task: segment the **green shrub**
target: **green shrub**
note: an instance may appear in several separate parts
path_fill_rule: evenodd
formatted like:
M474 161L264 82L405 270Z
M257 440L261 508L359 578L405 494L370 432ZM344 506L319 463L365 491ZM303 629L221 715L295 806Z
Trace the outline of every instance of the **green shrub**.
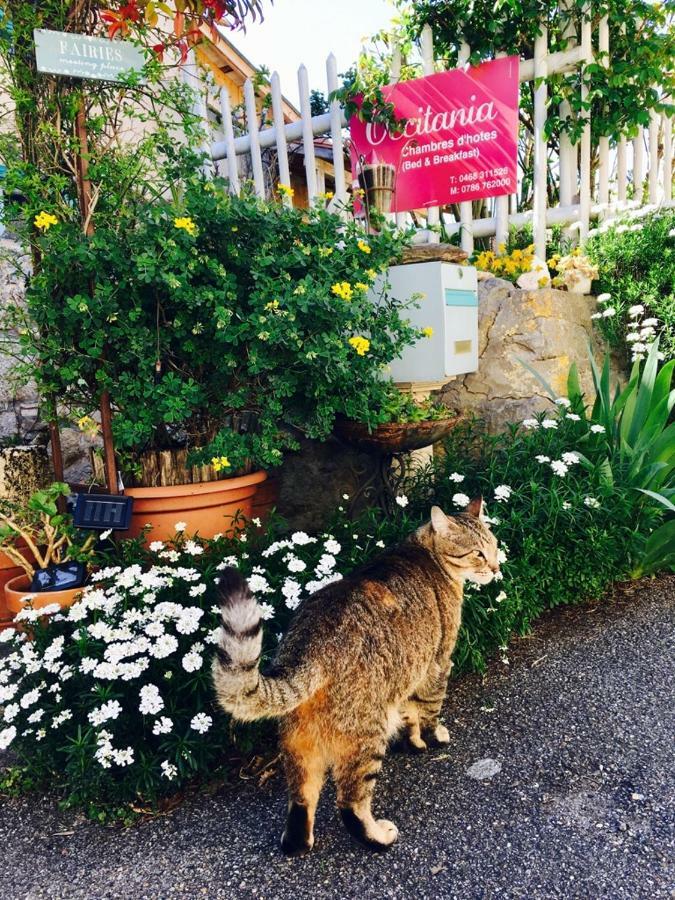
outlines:
M587 242L586 251L599 268L599 276L595 284L596 294L610 294L605 306L605 315L598 316L597 325L612 347L626 352L633 358L643 358L655 336L660 334L662 351L665 359L675 358L675 211L661 211L637 220L600 228ZM607 316L608 309L615 313Z

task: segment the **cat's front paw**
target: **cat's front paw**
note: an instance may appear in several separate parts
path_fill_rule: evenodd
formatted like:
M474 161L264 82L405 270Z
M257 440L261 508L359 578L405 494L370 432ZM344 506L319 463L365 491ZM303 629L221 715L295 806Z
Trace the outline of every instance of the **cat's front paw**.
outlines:
M438 725L428 727L423 730L424 738L428 745L434 747L447 746L450 742L450 735L448 729L443 725L439 723Z

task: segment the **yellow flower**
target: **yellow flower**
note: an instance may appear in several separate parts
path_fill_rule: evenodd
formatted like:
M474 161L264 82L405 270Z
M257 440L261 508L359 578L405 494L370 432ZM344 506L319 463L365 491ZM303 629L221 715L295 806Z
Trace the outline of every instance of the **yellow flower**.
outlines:
M368 269L367 271L366 269L366 274L371 280L375 280L377 277L377 272L373 269Z
M287 185L281 183L277 185L277 190L280 195L293 199L295 192L293 188Z
M58 219L52 214L43 211L34 217L34 223L35 227L42 231L46 231L53 225L58 224Z
M356 289L363 292L367 292L369 290L369 286L366 284L362 282L356 282L354 286Z
M78 420L77 423L78 428L87 436L91 438L95 437L98 432L98 425L92 417L85 415Z
M332 285L331 291L337 296L346 301L350 301L353 296L353 290L351 286L348 282L340 282Z
M505 243L500 243L498 246L497 250L499 254L503 254L506 250L506 247Z
M432 327L428 326L422 329L422 333L425 337L430 338L432 337L434 332Z
M348 342L355 350L359 356L363 356L370 350L370 341L362 336L355 336L350 338Z
M324 257L330 256L334 252L332 247L319 247L318 250L319 256Z
M231 466L228 457L224 456L218 457L213 457L211 461L212 467L217 473Z
M181 230L185 230L190 236L195 236L197 232L197 227L191 217L176 217L174 220L174 227Z
M277 310L279 307L280 303L278 299L268 302L265 306L265 310L272 311Z
M358 248L365 254L371 254L371 248L369 244L363 240L359 240L357 243Z
M326 191L324 197L328 200L332 199L334 196L334 192L330 191Z
M538 279L538 285L541 287L546 287L549 279L545 276L543 276Z

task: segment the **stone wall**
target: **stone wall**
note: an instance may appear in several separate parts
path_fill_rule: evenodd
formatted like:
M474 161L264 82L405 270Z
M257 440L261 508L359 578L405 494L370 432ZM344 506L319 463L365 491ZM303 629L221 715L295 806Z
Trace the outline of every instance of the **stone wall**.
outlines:
M593 392L589 358L589 343L597 359L605 352L593 332L591 316L597 306L594 298L549 288L527 291L519 289L508 281L489 276L479 282L479 368L477 372L457 378L444 387L439 396L445 404L464 412L472 412L484 420L490 431L498 431L509 422L519 421L537 412L551 409L551 402L544 388L523 365L523 360L540 374L558 395L566 394L566 381L571 364L576 361L583 390L592 398Z

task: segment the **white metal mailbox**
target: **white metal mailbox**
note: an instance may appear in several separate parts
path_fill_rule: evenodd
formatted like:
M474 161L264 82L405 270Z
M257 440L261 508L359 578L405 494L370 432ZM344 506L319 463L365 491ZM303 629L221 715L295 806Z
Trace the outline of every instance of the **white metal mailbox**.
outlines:
M405 349L401 358L392 362L389 373L395 382L440 382L455 376L476 371L478 367L478 309L477 276L475 268L436 261L394 266L388 270L391 294L395 299L404 299L416 294L424 294L417 308L411 308L404 313L416 327L431 327L433 331L431 338L423 338L413 346Z

